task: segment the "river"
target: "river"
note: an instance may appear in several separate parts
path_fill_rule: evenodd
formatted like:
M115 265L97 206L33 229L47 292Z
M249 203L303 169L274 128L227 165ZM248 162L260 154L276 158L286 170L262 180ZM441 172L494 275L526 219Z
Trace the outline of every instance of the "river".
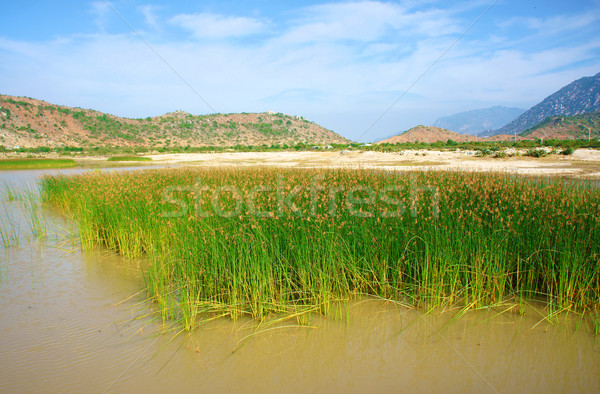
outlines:
M32 229L25 201L8 201L5 195L0 204L0 219L19 228L10 246L0 245L0 392L336 392L600 392L600 340L590 332L590 322L573 313L557 315L557 321L546 321L534 305L521 310L500 308L469 312L457 319L458 310L441 310L430 313L387 301L364 297L340 306L339 313L328 317L314 316L309 326L301 326L294 320L262 325L248 319L233 321L224 318L208 321L191 334L178 333L177 329L166 329L160 320L154 318L152 307L144 299L143 278L138 269L139 261L124 259L102 248L82 251L78 243L76 226L60 214L47 209L42 209L46 238L39 238ZM57 170L0 172L0 184L33 185L40 176ZM73 169L59 172L74 173L82 171Z

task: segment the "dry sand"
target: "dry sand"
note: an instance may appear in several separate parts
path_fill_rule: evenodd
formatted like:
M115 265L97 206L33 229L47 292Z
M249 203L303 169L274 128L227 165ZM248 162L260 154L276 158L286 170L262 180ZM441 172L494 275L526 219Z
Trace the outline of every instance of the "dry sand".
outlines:
M150 155L154 164L161 164L195 166L252 166L256 165L306 168L323 167L346 168L377 168L402 171L421 169L487 171L496 171L521 174L542 175L555 175L571 177L600 178L600 150L580 149L570 156L552 155L541 158L534 158L523 156L516 156L508 158L476 157L474 151L457 151L409 150L401 152L387 153L367 151L271 152L246 152L187 154L170 154Z
M420 170L449 170L494 171L521 174L540 175L553 175L574 178L600 179L600 150L586 149L579 149L569 156L554 154L541 158L523 157L524 149L520 154L508 158L476 157L476 151L458 151L412 150L389 153L366 151L316 151L284 152L241 152L207 153L157 154L145 156L152 158L152 162L107 162L107 157L72 157L84 166L101 167L158 165L161 166L200 166L204 167L247 166L271 166L305 168L323 167L340 168L376 168L399 171ZM25 157L25 155L13 153L9 154L0 154L0 159L4 158ZM65 157L53 153L42 155L49 158Z

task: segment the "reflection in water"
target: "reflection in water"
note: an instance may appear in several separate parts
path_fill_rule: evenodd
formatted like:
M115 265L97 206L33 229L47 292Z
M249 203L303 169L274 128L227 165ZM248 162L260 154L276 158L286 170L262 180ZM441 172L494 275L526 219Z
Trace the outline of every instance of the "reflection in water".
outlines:
M446 325L458 311L449 311L422 316L421 312L404 308L392 303L366 299L349 303L342 308L348 319L313 317L310 327L302 327L292 320L260 327L254 321L219 319L210 321L190 335L154 334L160 327L147 313L142 294L134 295L144 286L135 261L126 261L104 250L82 252L69 233L70 223L46 211L49 237L44 241L22 235L18 247L0 249L0 392L27 392L31 391L146 392L180 391L185 392L274 391L379 392L402 391L433 392L529 392L600 391L600 342L589 333L589 323L572 314L559 324L539 323L541 316L530 307L523 316L514 309L498 315L499 310L473 311ZM2 211L21 219L19 202L3 202Z

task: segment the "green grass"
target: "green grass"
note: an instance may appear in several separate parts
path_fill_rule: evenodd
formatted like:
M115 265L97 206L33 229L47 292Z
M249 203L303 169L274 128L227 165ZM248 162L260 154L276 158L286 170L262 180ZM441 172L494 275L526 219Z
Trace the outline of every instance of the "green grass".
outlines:
M115 156L108 158L107 161L137 161L135 162L144 161L152 161L152 159L148 157L136 156Z
M0 169L27 169L50 168L62 168L73 167L77 165L75 161L71 159L4 159L0 161Z
M546 301L551 310L596 310L600 305L600 191L584 183L465 172L423 172L399 173L370 170L297 170L253 168L245 169L168 169L129 173L107 173L45 177L42 182L43 199L78 220L83 247L101 244L127 257L147 255L148 263L144 270L148 294L155 301L165 319L176 319L188 330L197 326L206 316L227 315L235 318L246 314L258 319L279 315L302 317L303 313L318 311L327 314L331 305L358 295L372 295L426 307L455 305L472 308L533 299Z

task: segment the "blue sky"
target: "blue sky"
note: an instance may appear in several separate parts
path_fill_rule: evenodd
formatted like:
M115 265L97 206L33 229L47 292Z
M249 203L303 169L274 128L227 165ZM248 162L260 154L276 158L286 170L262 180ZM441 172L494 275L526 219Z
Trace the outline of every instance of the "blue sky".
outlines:
M424 1L142 1L134 0L45 2L23 0L3 3L0 19L0 93L41 99L58 104L95 109L125 117L147 117L181 109L194 114L273 111L301 115L354 140L369 141L400 132L419 124L432 124L437 118L462 111L499 105L528 108L571 81L600 72L600 0L578 1L520 0Z

